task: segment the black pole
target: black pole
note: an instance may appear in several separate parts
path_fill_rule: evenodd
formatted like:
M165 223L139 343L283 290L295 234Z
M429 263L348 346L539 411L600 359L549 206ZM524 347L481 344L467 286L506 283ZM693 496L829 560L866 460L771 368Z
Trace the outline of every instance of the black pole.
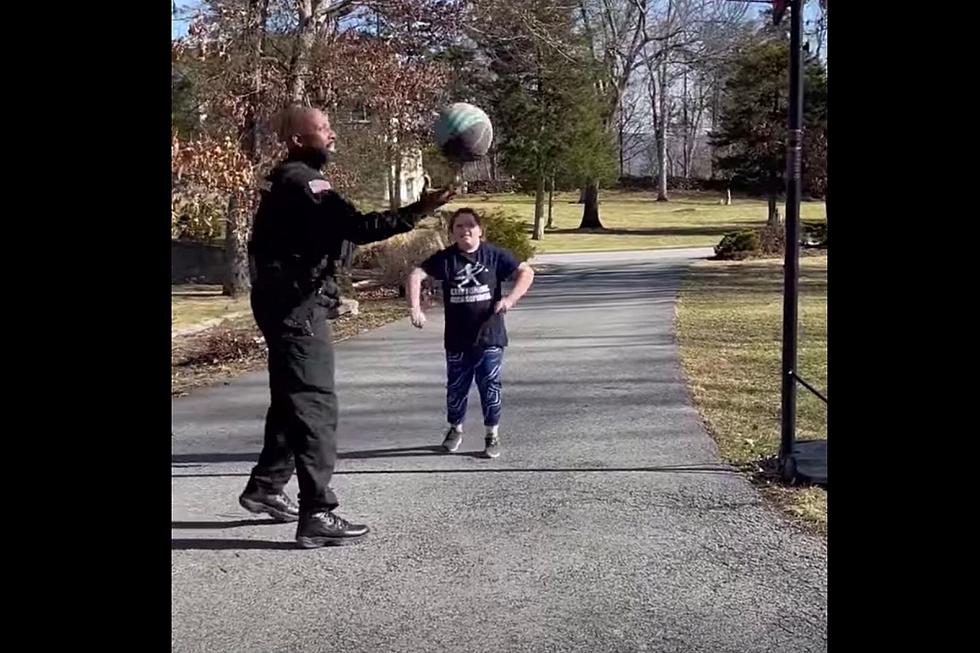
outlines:
M796 467L793 458L796 417L796 387L794 377L797 360L798 311L799 217L801 189L801 155L803 116L803 55L802 48L803 8L804 0L790 0L789 7L791 15L790 66L790 86L787 149L787 189L785 219L785 243L782 376L782 391L781 395L782 411L780 460L785 472Z

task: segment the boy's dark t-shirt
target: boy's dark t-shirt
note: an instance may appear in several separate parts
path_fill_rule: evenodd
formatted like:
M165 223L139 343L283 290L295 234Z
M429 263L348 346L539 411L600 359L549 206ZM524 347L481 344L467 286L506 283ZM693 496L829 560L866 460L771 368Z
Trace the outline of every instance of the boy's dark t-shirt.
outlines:
M444 340L447 351L456 352L465 351L475 347L507 346L508 340L503 315L494 315L494 307L501 298L501 284L516 271L520 264L511 252L488 243L481 243L476 252L466 253L454 245L438 252L422 263L420 267L431 277L442 282L445 317L445 327Z

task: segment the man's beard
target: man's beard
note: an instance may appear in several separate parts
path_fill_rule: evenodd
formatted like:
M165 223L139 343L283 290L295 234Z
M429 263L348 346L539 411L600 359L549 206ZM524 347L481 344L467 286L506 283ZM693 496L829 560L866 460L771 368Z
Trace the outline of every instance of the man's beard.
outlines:
M333 144L323 148L320 147L302 146L298 151L299 157L307 164L317 169L323 169L330 161L335 151Z

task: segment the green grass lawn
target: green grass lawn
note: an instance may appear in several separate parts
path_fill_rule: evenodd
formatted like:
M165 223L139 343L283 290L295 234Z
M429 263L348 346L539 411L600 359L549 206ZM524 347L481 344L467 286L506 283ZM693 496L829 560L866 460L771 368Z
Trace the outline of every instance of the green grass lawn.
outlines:
M733 262L703 261L694 265L683 285L677 308L678 337L682 362L694 399L724 458L734 463L750 463L778 453L780 434L780 388L783 261L768 259ZM827 391L827 257L805 257L801 259L800 283L799 374L818 390ZM781 488L772 484L767 490L785 510L822 530L826 524L826 492L819 488ZM802 386L798 393L797 437L803 439L826 439L827 407Z
M221 286L179 285L173 285L172 290L172 332L203 324L235 317L250 312L249 296L234 299L221 295Z
M557 193L554 202L554 230L546 232L543 240L535 244L540 253L640 249L689 246L715 246L728 231L764 225L768 209L764 200L735 198L731 207L720 204L720 193L673 193L670 202L656 202L654 193L604 190L600 195L600 218L607 231L603 233L577 233L583 206L577 203L578 193ZM447 208L454 209L465 205L480 210L503 209L522 217L530 230L533 223L534 195L518 194L471 194L460 197ZM826 221L825 205L821 202L806 202L801 207L802 219L808 221Z

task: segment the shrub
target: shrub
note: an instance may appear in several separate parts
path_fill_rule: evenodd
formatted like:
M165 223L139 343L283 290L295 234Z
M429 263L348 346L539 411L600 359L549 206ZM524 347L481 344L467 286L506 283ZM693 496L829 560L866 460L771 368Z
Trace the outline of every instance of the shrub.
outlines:
M520 261L526 261L534 255L534 248L524 220L517 216L500 210L481 212L481 220L485 240L497 246L508 250Z
M410 271L420 263L436 252L448 246L449 240L445 233L437 228L418 228L413 231L395 236L371 247L371 255L374 265L374 269L378 270L380 284L391 286L399 286L403 285Z
M358 269L365 270L377 267L377 252L380 245L368 245L364 246L358 246L355 250L351 265L351 269Z
M774 226L768 225L758 230L759 240L759 254L767 256L784 254L785 248L785 225L781 224Z
M467 182L467 190L469 194L484 193L514 193L517 189L517 184L513 180L507 179L499 179L497 180L475 180Z
M172 196L172 238L176 239L209 242L221 239L224 234L224 225L227 208L227 198L214 195L194 195L174 192Z
M802 240L805 246L823 248L827 248L828 239L827 224L822 222L820 223L802 223Z
M715 250L716 258L726 260L741 260L759 252L761 248L761 244L758 231L753 230L744 230L725 234L719 244L715 246Z
M378 270L380 283L389 286L401 286L412 269L434 253L449 246L452 241L448 229L448 220L453 211L444 210L439 212L432 218L427 219L415 230L366 247L359 247L355 255L354 267ZM510 251L522 262L534 256L534 249L524 221L518 217L500 210L480 212L485 240Z
M777 256L785 254L785 226L781 224L774 226L767 225L761 228L752 230L744 230L725 234L721 241L715 248L716 258L726 260L739 260L751 257L766 256ZM825 223L806 223L801 226L801 240L804 246L826 248L827 244L827 228Z

